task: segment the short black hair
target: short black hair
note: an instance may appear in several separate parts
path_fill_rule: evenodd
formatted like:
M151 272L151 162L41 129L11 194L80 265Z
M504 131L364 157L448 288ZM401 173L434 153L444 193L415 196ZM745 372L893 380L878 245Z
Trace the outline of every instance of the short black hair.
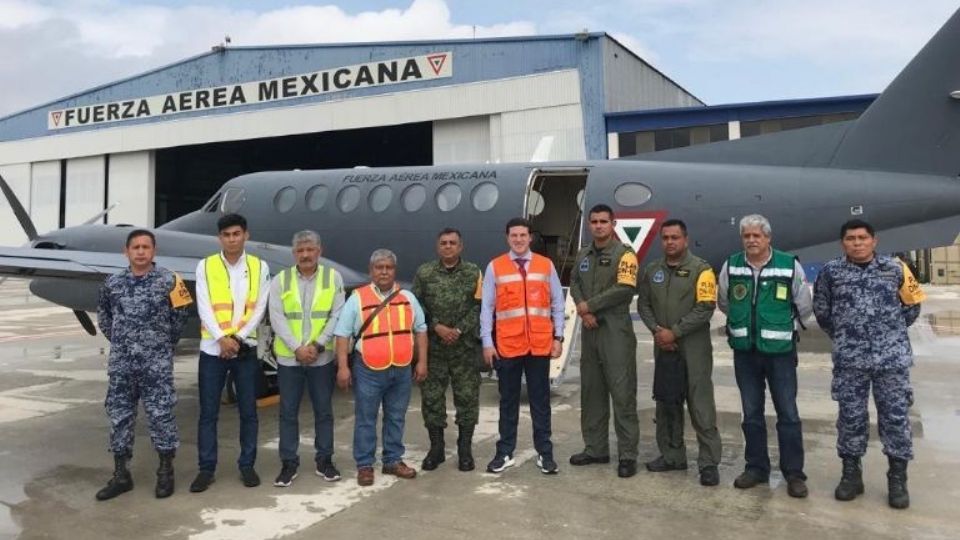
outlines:
M611 220L615 219L614 213L611 207L606 204L601 203L593 206L588 212L588 216L595 213L608 213Z
M683 220L674 218L675 219L669 219L665 221L661 224L660 230L662 231L665 227L678 226L682 230L683 236L687 237L687 226Z
M848 231L862 228L867 230L868 234L873 238L875 235L875 230L873 226L864 220L858 219L852 219L847 221L841 226L840 237L841 241L843 239Z
M129 248L131 244L134 239L142 236L146 236L150 238L152 244L155 248L156 244L156 239L155 235L151 231L144 229L134 229L127 235L125 247Z
M218 219L217 225L219 233L226 229L235 226L240 226L243 231L247 231L247 220L241 214L231 213L232 214L227 214Z
M527 219L520 217L516 217L509 220L506 225L505 229L505 233L509 235L509 232L512 227L521 226L525 227L529 234L532 230L530 223Z
M462 234L458 229L451 227L446 227L439 232L437 236L438 239L444 235L453 234L457 235L458 239L462 239Z

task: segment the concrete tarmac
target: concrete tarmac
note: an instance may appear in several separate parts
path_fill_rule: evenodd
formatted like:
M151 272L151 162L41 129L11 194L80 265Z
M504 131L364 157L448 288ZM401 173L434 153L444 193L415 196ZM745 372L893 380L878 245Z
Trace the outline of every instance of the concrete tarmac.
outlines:
M69 311L30 296L24 281L8 280L0 290L0 538L84 540L122 538L209 539L406 538L422 540L452 538L758 538L891 538L960 538L956 507L960 492L960 287L926 288L930 298L911 334L916 355L912 377L917 401L911 411L917 459L909 466L910 510L896 511L886 505L886 460L881 452L873 410L870 448L864 462L866 494L852 502L840 503L832 497L841 467L835 451L836 404L831 399L829 342L817 328L806 332L801 338L799 407L803 420L809 499L790 499L780 473L773 474L770 485L742 491L731 485L743 467L740 404L732 367L732 355L719 332L715 332L715 384L723 451L720 487L704 488L697 483L695 437L687 424L690 471L653 474L642 469L633 479L618 479L615 464L573 468L567 458L580 450L578 370L574 364L553 397L553 440L561 474L547 477L536 469L529 416L523 404L516 466L497 476L482 472L495 450L498 395L495 382L485 379L481 395L482 412L473 447L479 470L465 474L455 469L455 425L447 429L447 463L410 481L379 475L373 487L358 488L352 456L352 395L338 391L335 397L335 461L345 476L340 482L326 483L312 472L312 416L307 399L301 406L301 474L289 489L271 486L279 469L277 407L260 408L258 469L264 484L251 490L242 486L235 464L238 452L236 411L228 405L221 410L218 479L208 492L194 495L186 490L196 472L197 342L183 343L176 359L177 417L182 443L175 462L177 490L173 497L159 501L153 497L156 463L141 411L133 464L135 490L108 502L97 502L93 495L109 479L113 462L107 450L108 425L103 406L106 387L106 340L85 335ZM638 325L640 382L641 460L656 458L651 391L653 367L650 335ZM406 422L407 463L418 468L428 446L415 389ZM776 465L775 415L767 402L771 457Z

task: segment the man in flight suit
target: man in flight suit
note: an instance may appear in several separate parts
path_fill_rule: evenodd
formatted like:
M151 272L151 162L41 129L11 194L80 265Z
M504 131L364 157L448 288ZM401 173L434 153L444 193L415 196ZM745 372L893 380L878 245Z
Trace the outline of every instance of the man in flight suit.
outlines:
M715 275L709 263L689 253L686 224L678 219L670 219L661 224L660 234L664 256L647 265L639 281L638 312L643 322L653 335L655 357L675 355L684 367L686 382L680 393L684 397L699 444L700 483L705 486L716 486L719 482L718 465L721 458L721 440L716 425L716 411L712 379L713 358L709 327L717 298ZM683 401L669 403L658 399L656 405L656 437L661 456L646 464L648 471L655 472L687 469L687 458L683 435Z
M585 445L584 451L570 457L570 464L576 466L609 462L608 426L610 417L610 402L612 397L619 458L618 476L625 478L635 476L639 437L637 405L636 341L629 310L636 287L638 264L636 254L629 246L617 241L614 235L615 221L613 211L607 204L593 206L588 215L593 242L578 253L570 291L583 325L581 352L581 428Z
M127 464L132 455L138 401L142 401L148 418L151 440L160 457L155 494L157 498L169 497L174 491L173 460L179 441L174 409L177 400L173 378L174 348L179 339L188 314L186 309L192 299L180 276L164 268L155 266L153 261L156 249L154 235L147 230L137 229L129 233L124 251L131 265L122 272L109 276L100 291L98 310L98 325L110 344L108 371L109 384L105 404L111 425L110 450L114 455L115 471L108 484L95 495L98 500L111 499L134 488Z

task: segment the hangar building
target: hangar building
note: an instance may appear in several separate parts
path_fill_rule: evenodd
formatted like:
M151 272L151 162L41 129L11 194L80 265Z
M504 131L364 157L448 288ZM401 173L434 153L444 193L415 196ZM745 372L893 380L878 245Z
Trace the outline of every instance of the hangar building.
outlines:
M704 105L697 98L603 32L570 35L466 40L257 47L216 47L208 53L92 89L0 119L0 171L25 206L40 231L80 224L117 202L104 222L155 226L198 208L229 178L262 170L527 161L534 155L551 160L608 158L606 114L649 109L673 109ZM20 243L26 240L5 202L0 202L0 244Z

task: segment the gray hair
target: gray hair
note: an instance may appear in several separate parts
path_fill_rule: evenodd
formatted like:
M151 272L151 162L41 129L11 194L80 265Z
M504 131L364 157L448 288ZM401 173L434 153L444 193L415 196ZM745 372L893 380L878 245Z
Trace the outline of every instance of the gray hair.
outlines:
M763 216L759 214L752 214L743 217L739 223L740 234L742 235L745 229L749 227L760 227L762 232L765 236L770 237L772 233L770 222Z
M295 247L300 244L308 243L312 243L322 248L321 239L319 234L311 230L303 230L294 234L291 242L291 246Z
M370 260L370 264L373 265L377 261L383 259L390 259L395 266L397 265L397 257L394 252L388 249L381 248L374 251L371 255Z

